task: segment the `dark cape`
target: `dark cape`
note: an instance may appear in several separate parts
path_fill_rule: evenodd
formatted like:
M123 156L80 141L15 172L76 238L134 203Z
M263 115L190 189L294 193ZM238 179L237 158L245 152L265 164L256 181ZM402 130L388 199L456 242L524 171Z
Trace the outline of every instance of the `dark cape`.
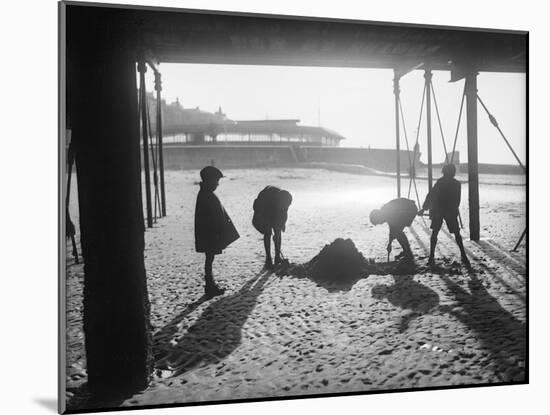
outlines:
M212 191L206 190L202 182L201 187L197 197L195 213L195 247L197 252L220 254L228 246L239 238L239 234L217 196Z

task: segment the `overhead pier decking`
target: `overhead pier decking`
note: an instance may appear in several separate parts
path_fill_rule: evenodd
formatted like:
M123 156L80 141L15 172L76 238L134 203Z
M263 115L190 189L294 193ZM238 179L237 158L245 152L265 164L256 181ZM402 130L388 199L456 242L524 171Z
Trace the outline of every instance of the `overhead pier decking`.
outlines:
M319 66L393 69L395 73L395 92L398 99L400 77L412 69L450 70L455 80L466 76L468 87L468 133L470 169L470 237L479 238L477 166L473 161L477 152L477 136L475 102L475 78L479 71L525 73L527 68L527 32L428 27L423 26L300 17L273 16L174 9L140 8L63 2L59 4L61 27L60 54L66 53L66 84L62 83L63 97L61 126L66 127L68 118L73 135L78 178L81 242L85 264L84 325L89 389L97 393L127 392L146 386L152 368L149 308L144 261L144 230L141 191L139 127L136 80L136 63L148 57L159 62Z
M526 32L428 27L419 25L296 17L260 15L187 10L178 12L144 11L134 11L134 19L138 22L144 46L158 62L267 65L318 66L376 68L407 70L421 64L434 70L452 70L456 65L473 66L478 71L523 73L526 69Z

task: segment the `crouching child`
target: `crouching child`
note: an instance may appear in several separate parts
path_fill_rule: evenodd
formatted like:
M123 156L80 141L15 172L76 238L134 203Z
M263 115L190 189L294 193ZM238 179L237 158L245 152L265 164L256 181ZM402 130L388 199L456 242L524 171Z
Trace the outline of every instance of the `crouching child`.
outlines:
M411 261L414 259L409 242L404 232L404 228L410 226L418 212L417 206L414 201L404 198L398 198L388 202L379 209L372 210L369 217L372 224L377 225L385 223L389 224L389 241L386 248L388 255L388 259L392 249L392 242L396 238L403 250L396 258Z

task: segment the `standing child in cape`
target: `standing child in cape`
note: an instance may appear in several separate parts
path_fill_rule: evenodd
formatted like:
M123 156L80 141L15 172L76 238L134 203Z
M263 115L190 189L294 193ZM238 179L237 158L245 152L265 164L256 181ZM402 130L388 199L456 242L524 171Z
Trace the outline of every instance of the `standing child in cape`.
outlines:
M254 227L263 235L265 252L266 256L265 263L265 268L272 269L273 265L270 240L272 233L275 247L275 266L282 264L283 261L281 255L282 232L286 231L286 225L288 209L292 201L292 196L288 191L282 190L274 186L266 186L258 195L253 204L254 214L252 222Z
M214 193L219 184L220 178L224 177L221 171L215 167L211 166L207 166L200 171L200 176L202 180L200 184L200 190L197 196L195 215L195 244L197 252L205 253L205 292L208 297L211 297L223 294L226 290L221 288L215 283L212 271L212 267L215 256L221 254L226 247L239 238L239 235L229 216L218 198Z

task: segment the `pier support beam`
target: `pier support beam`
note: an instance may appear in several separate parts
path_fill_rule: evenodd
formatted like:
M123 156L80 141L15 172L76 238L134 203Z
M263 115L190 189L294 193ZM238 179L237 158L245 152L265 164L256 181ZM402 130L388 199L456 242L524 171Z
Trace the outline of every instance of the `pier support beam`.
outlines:
M400 78L396 70L394 70L393 89L395 100L395 121L396 143L396 168L397 190L397 198L401 197L401 183L400 148L400 131L399 110L400 88L399 84Z
M143 165L145 176L146 203L147 217L147 227L152 228L153 224L152 209L150 175L149 160L149 147L148 126L147 97L145 85L145 74L147 69L144 58L138 62L138 69L140 76L140 94L142 126L143 142Z
M135 59L133 37L122 30L120 13L114 9L79 7L68 7L67 12L67 32L71 34L67 41L67 109L71 122L78 182L78 195L82 252L84 260L83 321L88 381L88 389L98 398L115 396L139 390L147 386L152 368L150 311L144 262L144 228L141 193L140 156Z
M470 239L474 241L479 241L480 235L479 204L479 184L478 161L478 144L477 111L477 71L470 70L466 73L465 80L465 87L467 110L467 142L468 164L468 179L469 201L469 223Z
M160 180L161 211L161 216L166 216L166 209L165 186L164 168L163 145L162 120L162 106L161 93L162 89L161 82L161 75L159 71L155 71L155 90L157 94L157 117L156 122L157 130L158 156L159 160Z
M432 130L431 119L432 121L431 112L431 86L432 72L430 69L426 69L424 73L426 94L426 112L427 144L428 170L428 190L431 191L433 184L433 171L432 148Z

